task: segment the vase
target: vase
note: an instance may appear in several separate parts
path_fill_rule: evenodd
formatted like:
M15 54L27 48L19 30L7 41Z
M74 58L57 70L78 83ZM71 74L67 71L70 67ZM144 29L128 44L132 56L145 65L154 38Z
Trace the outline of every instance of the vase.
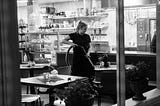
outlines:
M147 98L143 95L143 91L144 93L148 86L148 79L146 78L143 79L134 81L130 81L130 86L135 95L131 98L134 100L144 100Z

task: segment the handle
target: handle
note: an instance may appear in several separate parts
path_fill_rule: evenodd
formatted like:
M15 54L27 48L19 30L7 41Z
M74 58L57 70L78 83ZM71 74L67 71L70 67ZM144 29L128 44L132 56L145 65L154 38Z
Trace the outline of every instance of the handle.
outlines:
M69 66L71 65L68 58L69 53L71 49L75 47L75 45L73 45L69 47L66 53L65 57L65 61L68 67ZM87 54L85 50L84 47L80 46L79 44L78 47L80 47L87 56Z

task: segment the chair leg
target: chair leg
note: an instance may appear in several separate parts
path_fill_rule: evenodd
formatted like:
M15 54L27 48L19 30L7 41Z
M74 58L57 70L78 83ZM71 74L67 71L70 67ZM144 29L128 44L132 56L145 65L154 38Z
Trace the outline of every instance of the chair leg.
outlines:
M31 102L31 106L36 106L36 102L38 101L33 101L35 102Z
M39 99L33 102L32 105L33 106L42 106L40 97Z
M27 103L23 103L26 105L24 106L27 106Z
M101 106L101 95L99 93L98 98L98 106Z
M101 106L101 89L102 87L101 82L97 81L93 81L93 84L96 86L94 86L97 91L98 91L98 96L97 94L98 100L98 106Z
M26 90L27 88L26 92L27 90L26 94L29 94L29 87L28 84Z
M40 106L42 106L41 98L40 97L38 101L39 105Z

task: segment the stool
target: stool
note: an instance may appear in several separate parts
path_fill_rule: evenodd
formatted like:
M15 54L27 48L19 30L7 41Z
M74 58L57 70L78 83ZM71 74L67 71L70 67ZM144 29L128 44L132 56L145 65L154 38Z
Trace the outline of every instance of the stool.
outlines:
M40 95L32 94L21 94L22 98L21 96L21 103L24 104L25 104L25 106L29 105L30 103L31 105L34 104L34 106L42 106L41 103Z

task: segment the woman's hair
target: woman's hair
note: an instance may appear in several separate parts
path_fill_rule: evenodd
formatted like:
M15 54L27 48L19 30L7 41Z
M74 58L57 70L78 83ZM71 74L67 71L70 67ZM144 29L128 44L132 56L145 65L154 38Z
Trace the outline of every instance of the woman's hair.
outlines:
M79 22L76 29L77 32L84 27L87 27L87 24L81 21L79 21Z

